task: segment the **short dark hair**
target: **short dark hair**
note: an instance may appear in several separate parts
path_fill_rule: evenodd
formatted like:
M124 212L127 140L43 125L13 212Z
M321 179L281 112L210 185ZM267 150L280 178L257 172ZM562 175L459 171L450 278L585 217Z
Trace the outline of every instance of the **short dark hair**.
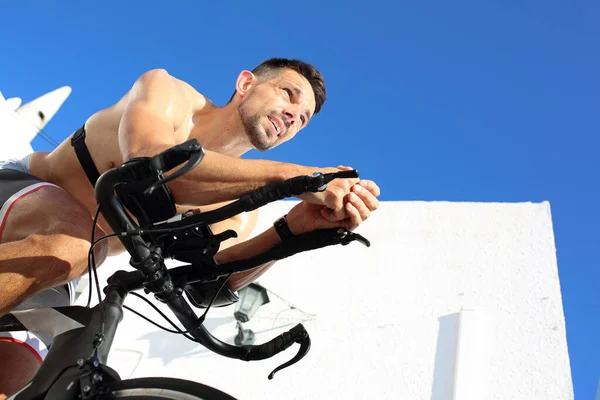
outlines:
M271 79L276 75L283 70L288 69L294 70L306 78L310 84L315 95L315 107L314 114L318 114L326 100L326 88L322 74L312 65L303 61L297 59L277 58L271 58L262 62L251 71L261 80L266 80ZM234 97L235 91L230 100Z

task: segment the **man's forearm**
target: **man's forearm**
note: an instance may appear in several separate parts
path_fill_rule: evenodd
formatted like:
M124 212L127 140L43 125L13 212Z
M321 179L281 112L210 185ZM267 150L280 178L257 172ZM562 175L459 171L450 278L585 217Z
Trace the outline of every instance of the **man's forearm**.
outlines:
M238 244L221 251L215 255L215 261L220 264L256 256L270 249L281 241L275 229L272 227L259 235L242 243ZM234 291L241 289L251 283L267 271L275 262L273 261L247 271L236 273L231 276L228 281L228 286Z
M233 274L227 282L228 285L232 291L236 291L245 287L256 280L261 276L270 268L275 264L275 260L267 263L253 269L246 271Z
M205 156L199 165L184 175L170 182L169 186L177 204L204 205L236 199L245 194L260 187L276 181L288 179L300 175L308 175L319 169L299 165L265 160L249 160L224 155L206 150Z

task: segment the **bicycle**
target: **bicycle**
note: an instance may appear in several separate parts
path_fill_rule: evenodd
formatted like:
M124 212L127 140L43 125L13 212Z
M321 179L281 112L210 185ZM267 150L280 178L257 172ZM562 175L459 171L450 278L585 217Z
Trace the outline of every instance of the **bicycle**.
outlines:
M102 174L95 187L95 197L98 205L92 229L92 242L88 253L89 295L88 306L64 306L13 311L0 319L0 331L26 330L43 332L53 338L47 355L33 379L9 399L18 400L153 398L223 400L236 400L229 394L203 384L182 379L150 377L123 380L106 362L118 325L122 318L125 298L129 293L145 299L134 291L143 290L167 305L186 330L179 328L161 312L155 308L175 329L161 328L184 336L223 356L248 361L268 359L296 343L300 345L298 352L291 360L275 368L267 377L271 380L276 372L297 362L308 353L311 343L310 336L301 323L264 344L233 346L214 337L203 325L209 308L232 305L240 298L225 285L232 273L248 270L270 261L282 259L301 252L338 244L345 245L356 240L369 247L369 240L345 229L325 229L286 238L278 245L255 257L216 265L214 258L222 241L238 236L232 229L214 236L208 225L263 206L271 202L305 193L325 190L327 183L336 178L359 177L356 170L297 177L263 186L218 209L203 213L191 211L177 214L167 183L185 174L200 163L204 155L201 145L193 138L152 157L135 158ZM130 264L135 271L116 271L108 280L101 296L93 250L97 243L110 237L118 237L130 255ZM100 211L115 232L95 240L93 235ZM95 276L95 286L99 302L94 308L89 307L92 294L92 271ZM168 257L188 264L167 269L164 262ZM201 316L197 316L190 303L195 307L206 309ZM182 166L170 175L164 174Z

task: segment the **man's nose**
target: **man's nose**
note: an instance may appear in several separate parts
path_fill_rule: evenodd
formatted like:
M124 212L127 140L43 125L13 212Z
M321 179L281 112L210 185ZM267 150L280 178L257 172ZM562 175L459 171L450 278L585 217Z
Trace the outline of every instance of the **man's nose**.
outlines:
M298 113L291 109L285 109L283 113L286 117L284 122L287 128L288 128L296 122Z

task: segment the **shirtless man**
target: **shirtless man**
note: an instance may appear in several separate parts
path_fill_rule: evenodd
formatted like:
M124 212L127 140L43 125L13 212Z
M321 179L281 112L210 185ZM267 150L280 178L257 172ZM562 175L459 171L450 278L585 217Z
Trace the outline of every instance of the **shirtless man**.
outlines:
M265 151L292 139L320 110L325 100L325 86L320 73L310 65L297 60L270 59L251 71L243 71L238 75L233 96L226 106L216 106L189 85L159 69L145 72L117 103L92 115L73 136L85 135L83 139L97 173L88 166L86 174L69 138L50 153L34 153L17 165L30 175L14 175L14 171L0 170L0 188L8 188L8 172L14 192L0 194L0 261L0 317L35 294L64 285L86 272L93 217L97 207L91 182L100 174L134 157L151 156L194 137L205 149L205 158L195 169L168 184L179 211L191 208L213 209L267 183L300 175L309 175L316 171L331 172L348 167L320 168L260 160L246 160L239 158L252 148ZM329 184L326 191L298 196L303 200L288 213L287 222L292 233L297 234L318 229L341 226L353 230L378 207L379 188L373 181L354 179L336 179ZM246 240L254 227L255 212L211 226L215 232L234 228L240 237L225 241L215 259L221 263L260 254L281 240L273 227L250 240ZM1 366L4 371L10 365L10 380L0 371L0 392L7 395L27 383L39 365L40 357L15 348L15 344L0 341ZM234 291L247 285L267 270L270 264L233 275L227 283ZM124 251L117 239L104 246L97 246L96 259L98 266L109 255ZM113 232L101 216L95 237Z

